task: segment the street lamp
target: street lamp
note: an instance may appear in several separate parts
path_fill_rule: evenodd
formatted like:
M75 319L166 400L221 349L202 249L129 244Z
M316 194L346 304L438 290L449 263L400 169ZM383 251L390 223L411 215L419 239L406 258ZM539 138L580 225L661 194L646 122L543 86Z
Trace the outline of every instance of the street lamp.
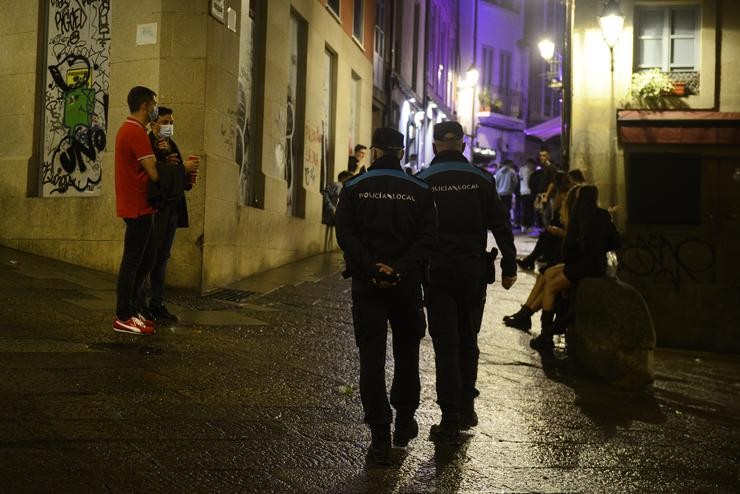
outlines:
M538 47L541 55L547 62L551 61L554 55L555 51L555 45L550 39L544 39L538 43Z
M562 88L561 71L561 55L555 51L555 45L550 39L543 39L538 44L539 51L542 57L548 64L548 71L546 75L548 86L552 89L558 89Z
M614 72L614 59L613 50L622 32L624 25L624 16L620 8L617 0L608 0L605 4L603 9L598 18L599 25L601 29L603 37L609 48L610 52L611 72Z
M476 64L471 64L471 65L466 72L465 85L472 87L476 86L480 76L479 72L475 65Z

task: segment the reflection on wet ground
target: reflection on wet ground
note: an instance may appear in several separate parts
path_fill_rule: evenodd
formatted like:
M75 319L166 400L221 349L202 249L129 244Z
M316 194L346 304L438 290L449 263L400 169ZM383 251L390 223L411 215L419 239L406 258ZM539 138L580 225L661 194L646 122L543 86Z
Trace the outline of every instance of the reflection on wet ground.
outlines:
M349 307L349 285L337 273L342 259L331 255L291 266L235 288L253 292L244 303L208 303L214 314L160 331L156 337L139 339L111 332L111 310L94 300L109 300L114 284L113 277L0 248L0 432L0 492L81 491L228 492L737 492L740 487L740 364L736 357L660 350L656 356L656 384L651 392L638 393L612 387L583 375L565 359L543 359L527 346L529 336L500 324L502 315L516 311L532 284L533 276L523 273L513 291L491 287L481 336L480 397L476 405L481 422L459 447L438 446L428 440L428 428L440 419L435 400L432 345L427 337L422 344L422 403L418 413L421 434L405 449L394 449L392 468L379 468L366 461L369 434L361 423L356 356Z

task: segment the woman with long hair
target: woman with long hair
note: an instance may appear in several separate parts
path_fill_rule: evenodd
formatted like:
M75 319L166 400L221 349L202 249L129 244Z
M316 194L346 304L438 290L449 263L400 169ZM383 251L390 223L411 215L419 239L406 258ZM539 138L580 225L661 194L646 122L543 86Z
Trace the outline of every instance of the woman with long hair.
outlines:
M582 185L575 193L575 200L567 226L563 252L564 262L545 271L542 292L541 334L529 343L535 349L552 349L552 344L554 311L556 298L559 293L576 285L585 277L605 277L607 265L606 253L619 248L620 244L619 235L608 211L597 206L598 190L594 185Z
M562 223L562 227L556 227L552 225L548 228L558 240L558 245L557 249L559 253L558 257L547 264L538 276L534 286L526 302L517 313L504 317L503 320L506 326L513 327L527 332L531 327L531 316L540 309L542 305L543 291L545 280L544 274L549 269L562 262L562 245L569 222L570 212L575 202L577 191L581 186L577 184L569 190L560 204L559 218Z

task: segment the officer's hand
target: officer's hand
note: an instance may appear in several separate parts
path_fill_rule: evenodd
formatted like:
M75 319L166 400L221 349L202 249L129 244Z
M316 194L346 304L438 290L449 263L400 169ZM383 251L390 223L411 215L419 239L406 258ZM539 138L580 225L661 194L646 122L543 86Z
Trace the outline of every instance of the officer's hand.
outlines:
M384 280L380 280L380 281L373 277L372 281L374 285L380 288L390 288L396 286L398 282L389 282ZM393 268L383 263L376 263L376 265L378 272L387 275L393 275L394 273Z
M157 143L157 148L160 150L169 150L169 144L166 139L162 138L160 138Z
M517 279L517 277L516 276L510 277L506 276L502 276L501 283L504 289L509 290L515 283Z

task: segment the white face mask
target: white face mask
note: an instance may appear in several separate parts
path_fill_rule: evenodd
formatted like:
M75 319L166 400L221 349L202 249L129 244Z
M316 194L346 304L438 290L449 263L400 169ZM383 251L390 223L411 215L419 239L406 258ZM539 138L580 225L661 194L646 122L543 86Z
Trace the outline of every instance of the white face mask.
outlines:
M161 137L167 138L171 138L174 132L174 125L172 124L163 124L161 125L160 126L159 133Z

